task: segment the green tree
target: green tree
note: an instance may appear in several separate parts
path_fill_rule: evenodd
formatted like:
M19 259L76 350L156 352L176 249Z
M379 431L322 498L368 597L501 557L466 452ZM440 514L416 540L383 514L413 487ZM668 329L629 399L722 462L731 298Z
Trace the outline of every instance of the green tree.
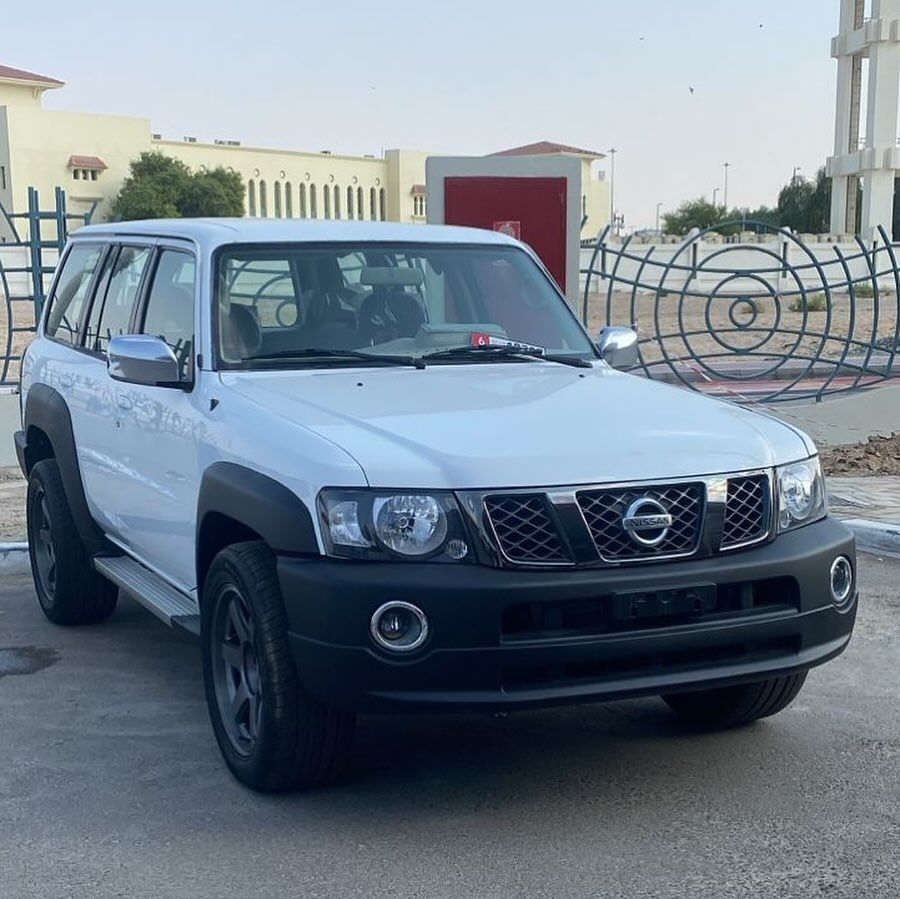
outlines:
M825 168L820 168L813 181L802 176L796 176L780 191L778 199L778 211L782 225L801 233L826 233L830 226L831 183L825 172Z
M113 205L113 218L119 220L197 216L243 216L244 187L239 174L219 168L213 171L194 173L182 162L158 152L143 152L139 158L131 163L129 176L125 181Z
M664 231L668 234L683 235L695 228L703 230L716 226L726 219L724 207L718 206L710 202L703 196L683 203L674 211L663 215L663 223Z
M221 167L211 171L192 175L185 188L181 198L180 215L193 217L202 216L223 217L243 215L244 201L244 186L240 174L236 172L229 172Z

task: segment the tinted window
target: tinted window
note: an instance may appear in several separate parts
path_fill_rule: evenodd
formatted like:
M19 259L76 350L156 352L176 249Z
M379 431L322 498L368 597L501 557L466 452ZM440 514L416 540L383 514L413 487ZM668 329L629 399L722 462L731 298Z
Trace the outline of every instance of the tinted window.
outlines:
M180 362L182 380L189 380L192 373L191 367L194 338L194 315L195 261L190 254L172 250L163 250L160 255L147 303L143 333L159 337L168 344Z
M100 316L98 332L94 348L105 353L110 337L128 333L133 309L140 285L142 276L150 256L150 247L126 247L121 248L113 267Z
M66 258L52 297L45 329L46 334L62 341L73 344L77 342L79 327L92 278L100 258L103 248L100 244L74 245Z

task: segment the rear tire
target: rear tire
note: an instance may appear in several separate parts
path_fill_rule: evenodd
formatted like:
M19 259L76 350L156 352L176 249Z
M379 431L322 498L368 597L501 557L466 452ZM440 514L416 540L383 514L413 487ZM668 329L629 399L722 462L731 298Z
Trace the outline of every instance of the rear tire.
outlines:
M263 542L250 542L231 545L214 558L204 585L201 618L204 679L208 708L216 739L229 769L239 781L257 792L273 792L318 786L333 781L347 765L354 727L354 715L325 707L307 696L300 685L288 642L287 621L272 553Z
M95 571L77 529L69 507L56 459L46 459L35 464L29 475L26 505L26 518L30 560L35 588L41 608L48 619L58 625L81 625L98 623L109 617L117 604L118 588Z
M805 681L808 671L736 686L703 691L664 695L663 699L677 715L695 725L717 728L727 728L738 727L775 714L787 707L797 696Z

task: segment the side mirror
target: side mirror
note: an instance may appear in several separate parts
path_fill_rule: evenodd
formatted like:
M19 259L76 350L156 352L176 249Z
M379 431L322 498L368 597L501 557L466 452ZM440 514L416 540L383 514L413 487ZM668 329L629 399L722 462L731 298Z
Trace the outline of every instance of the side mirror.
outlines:
M638 335L632 328L618 326L605 326L599 333L597 344L602 359L613 368L621 370L626 370L635 366L638 362Z
M147 386L180 386L182 381L179 364L171 348L159 338L148 335L123 335L114 337L110 340L108 350L108 371L111 378L118 381Z

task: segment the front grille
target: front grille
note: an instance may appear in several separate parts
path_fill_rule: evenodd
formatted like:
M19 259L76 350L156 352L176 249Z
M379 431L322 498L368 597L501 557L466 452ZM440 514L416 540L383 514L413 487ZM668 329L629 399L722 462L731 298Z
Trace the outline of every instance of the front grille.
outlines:
M541 494L512 494L508 495L486 497L485 510L496 535L500 549L510 562L522 564L570 564L571 559L562 542L549 511L546 498Z
M697 549L701 533L705 498L705 485L700 482L652 487L637 486L577 492L577 500L599 554L604 560L612 562L689 555ZM655 546L644 546L635 542L623 526L623 519L631 503L643 498L655 499L674 519L663 540Z
M733 548L763 539L768 534L770 515L770 495L768 474L729 478L728 483L723 532L720 544L721 550Z

